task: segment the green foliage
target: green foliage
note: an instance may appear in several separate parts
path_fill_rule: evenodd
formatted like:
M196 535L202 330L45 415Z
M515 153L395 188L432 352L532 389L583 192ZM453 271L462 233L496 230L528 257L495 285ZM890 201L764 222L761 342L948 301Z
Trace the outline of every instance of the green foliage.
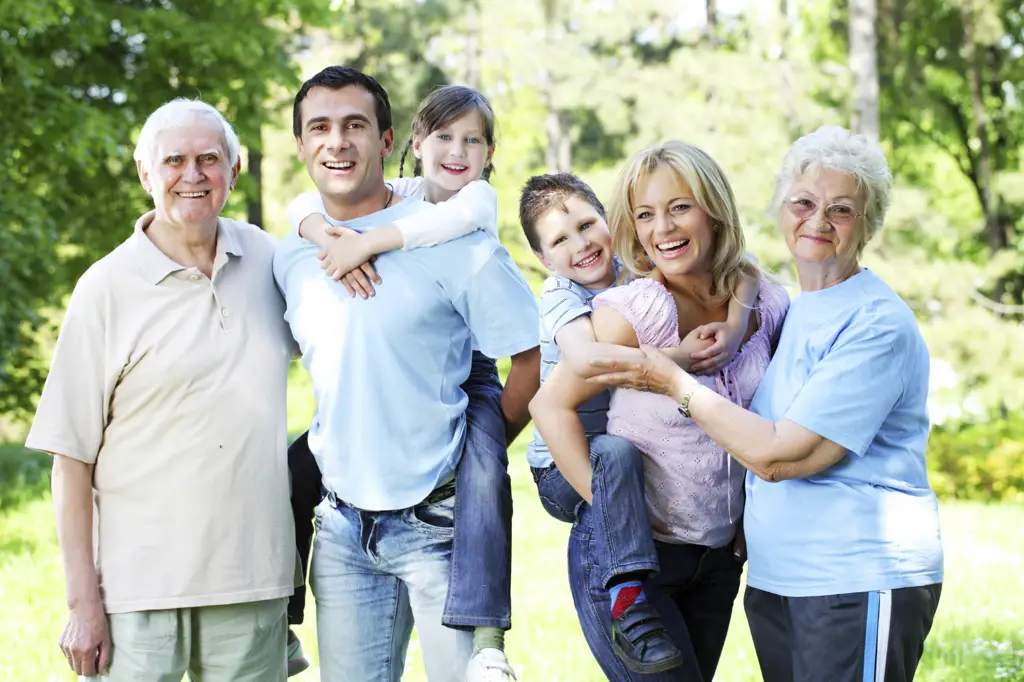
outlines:
M929 479L936 494L943 497L1024 503L1024 419L1019 414L978 424L954 424L934 428L930 437L928 452Z
M0 275L4 291L0 306L0 413L29 408L42 376L37 357L37 333L47 320L40 311L58 304L86 267L130 234L134 220L147 208L147 199L139 187L132 155L132 134L155 107L177 96L200 97L222 108L244 139L252 139L268 117L266 106L274 84L295 84L296 78L287 48L296 37L292 23L302 15L323 18L318 0L178 0L174 4L149 0L42 0L0 3L0 110L5 120L0 128Z

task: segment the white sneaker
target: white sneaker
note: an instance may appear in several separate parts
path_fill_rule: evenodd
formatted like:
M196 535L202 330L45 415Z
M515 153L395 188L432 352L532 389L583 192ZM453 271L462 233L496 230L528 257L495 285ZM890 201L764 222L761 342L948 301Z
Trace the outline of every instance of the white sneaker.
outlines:
M507 659L504 651L494 648L484 648L474 654L469 662L466 673L466 682L513 682L517 678Z

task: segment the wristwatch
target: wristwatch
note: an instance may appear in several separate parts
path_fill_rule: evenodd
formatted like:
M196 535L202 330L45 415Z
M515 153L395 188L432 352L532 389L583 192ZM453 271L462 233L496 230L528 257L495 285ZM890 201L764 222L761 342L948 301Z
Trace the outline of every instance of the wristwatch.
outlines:
M680 414L689 419L692 419L689 408L689 404L696 390L690 390L684 395L677 408Z

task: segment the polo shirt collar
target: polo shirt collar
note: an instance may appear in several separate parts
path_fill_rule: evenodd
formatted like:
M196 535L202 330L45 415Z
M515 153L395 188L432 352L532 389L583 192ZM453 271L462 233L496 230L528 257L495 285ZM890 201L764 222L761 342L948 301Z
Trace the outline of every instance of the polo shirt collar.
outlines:
M186 268L163 253L146 235L145 230L152 222L155 217L155 211L150 211L139 218L135 225L134 234L136 262L143 277L151 284L158 284L169 275ZM236 230L232 222L221 217L218 221L217 252L215 259L215 269L226 262L228 254L238 257L243 256L243 249Z

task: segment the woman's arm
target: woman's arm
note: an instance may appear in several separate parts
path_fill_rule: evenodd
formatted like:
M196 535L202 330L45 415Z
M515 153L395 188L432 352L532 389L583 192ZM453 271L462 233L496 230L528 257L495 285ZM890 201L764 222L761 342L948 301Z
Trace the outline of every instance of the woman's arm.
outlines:
M559 363L548 377L530 404L530 413L559 470L566 479L588 503L592 500L591 480L592 472L589 444L577 412L580 405L605 390L605 386L590 383L578 376L564 363ZM600 307L592 315L595 338L599 342L638 347L637 333L627 320L612 308Z
M593 364L610 372L588 380L601 386L615 385L665 394L682 403L688 396L688 407L692 418L705 432L751 472L767 481L777 481L813 475L836 463L848 453L846 448L786 419L773 422L735 404L702 385L654 347L642 347L644 359L636 364L612 360L598 360Z

